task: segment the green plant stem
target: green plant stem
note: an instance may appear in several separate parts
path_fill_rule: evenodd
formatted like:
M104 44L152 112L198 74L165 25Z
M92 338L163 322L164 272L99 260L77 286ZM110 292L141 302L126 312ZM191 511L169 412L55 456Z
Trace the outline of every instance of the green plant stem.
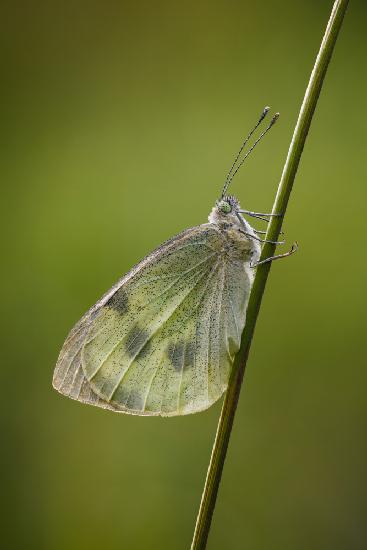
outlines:
M220 417L211 456L191 548L193 550L204 549L206 545L229 441L251 343L265 287L272 263L266 263L258 267L248 304L246 325L242 334L240 349L235 359ZM282 213L283 217L274 217L269 225L266 236L266 240L278 240L284 216L304 146L324 79L343 20L348 4L348 0L336 0L333 6L329 21L310 77L291 142L279 185L272 212L277 213ZM267 243L263 246L261 260L274 255L275 246Z

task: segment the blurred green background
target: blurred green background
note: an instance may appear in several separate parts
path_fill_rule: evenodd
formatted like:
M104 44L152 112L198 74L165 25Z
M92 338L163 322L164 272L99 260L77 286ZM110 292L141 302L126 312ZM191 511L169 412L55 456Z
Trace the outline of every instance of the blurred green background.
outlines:
M265 104L281 112L281 119L231 186L245 208L270 210L300 105L332 3L313 0L274 1L102 2L68 1L13 2L3 8L1 39L3 62L1 94L2 144L2 321L3 495L3 548L50 550L145 549L184 550L189 547L221 404L200 415L169 419L143 418L117 415L68 400L51 389L51 378L58 352L69 329L96 299L147 252L182 229L205 221L222 185L223 178L240 143ZM366 548L366 457L366 257L363 242L366 202L366 43L366 2L352 0L316 113L285 222L288 243L297 238L301 251L291 259L273 265L258 324L209 540L209 549L333 550Z

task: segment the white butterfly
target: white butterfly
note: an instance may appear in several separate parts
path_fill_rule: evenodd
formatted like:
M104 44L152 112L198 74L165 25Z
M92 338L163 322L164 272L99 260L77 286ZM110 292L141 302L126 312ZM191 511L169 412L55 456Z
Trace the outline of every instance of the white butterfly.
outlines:
M257 233L243 217L243 212L255 217L268 216L242 210L236 198L224 194L234 174L234 162L221 197L210 213L208 223L187 230L163 244L138 264L127 274L90 309L71 331L63 346L54 372L53 387L63 394L82 402L119 412L143 415L173 416L194 413L206 409L221 397L227 386L230 370L240 345L240 338L245 324L247 304L254 277L254 266L258 265L261 249Z

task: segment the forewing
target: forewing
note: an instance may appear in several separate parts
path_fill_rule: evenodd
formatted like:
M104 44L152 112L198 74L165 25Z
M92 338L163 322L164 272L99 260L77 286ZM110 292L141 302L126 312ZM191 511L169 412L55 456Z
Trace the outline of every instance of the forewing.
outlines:
M224 237L212 224L206 224L187 231L166 243L140 263L129 273L86 314L69 335L62 350L55 370L54 385L60 392L81 401L117 411L137 414L170 416L196 412L207 408L220 397L226 388L230 369L244 324L246 303L251 282L251 274L246 271L243 262L230 261L224 250Z

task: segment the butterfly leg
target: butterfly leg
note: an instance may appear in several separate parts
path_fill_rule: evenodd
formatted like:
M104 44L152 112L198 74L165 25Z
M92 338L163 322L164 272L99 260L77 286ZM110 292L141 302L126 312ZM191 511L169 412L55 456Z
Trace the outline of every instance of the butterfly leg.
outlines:
M242 230L243 229L239 229L239 232L245 235L250 238L262 243L279 244L283 244L286 242L284 241L274 241L262 239L255 236L250 233L247 232Z
M240 213L256 218L260 219L269 223L269 219L266 218L276 217L280 217L284 215L280 213L274 214L270 213L266 213L256 212L245 210L239 210Z
M291 250L290 250L286 253L273 256L270 257L265 259L266 260L259 261L255 263L250 265L251 268L255 268L259 266L260 265L279 259L290 256L298 250L298 243L296 242L292 245Z
M268 231L257 230L253 229L253 231L257 234L266 234L267 232ZM284 235L284 232L282 231L279 232L281 233L279 234Z

